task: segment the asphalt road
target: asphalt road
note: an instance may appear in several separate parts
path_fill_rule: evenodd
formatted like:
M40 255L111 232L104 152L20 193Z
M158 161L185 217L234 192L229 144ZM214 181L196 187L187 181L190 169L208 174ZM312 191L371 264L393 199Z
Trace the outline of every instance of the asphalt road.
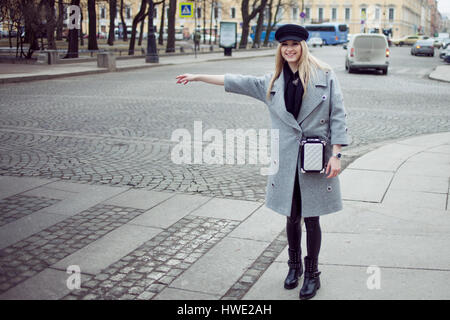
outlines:
M154 190L193 193L258 201L264 200L266 177L259 174L260 165L249 164L209 165L204 164L176 165L171 160L171 149L175 144L171 139L172 132L183 127L193 135L194 121L202 121L203 132L211 128L224 132L228 129L266 129L270 127L268 111L262 103L247 97L225 93L222 87L197 82L185 86L176 84L175 76L181 73L207 73L211 74L236 73L259 75L272 71L274 58L270 57L212 62L179 66L168 66L135 71L84 76L61 79L3 85L0 89L0 175L37 176L96 184L125 185ZM391 48L391 65L387 76L372 72L349 74L344 69L345 50L340 47L313 48L313 54L329 64L335 69L343 91L352 145L344 149L344 168L355 158L376 147L390 141L423 134L450 131L450 113L448 107L450 99L450 84L430 80L426 78L441 61L438 57L412 57L408 47Z

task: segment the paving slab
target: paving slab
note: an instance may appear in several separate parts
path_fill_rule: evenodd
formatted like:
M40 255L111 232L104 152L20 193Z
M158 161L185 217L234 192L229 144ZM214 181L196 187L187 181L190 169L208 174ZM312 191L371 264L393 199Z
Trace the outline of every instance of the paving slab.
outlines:
M5 248L34 234L64 220L67 216L51 213L45 212L45 208L37 212L36 212L0 227L0 249Z
M279 214L270 209L265 206L262 206L255 211L252 215L243 222L235 229L230 233L230 237L234 237L248 239L263 241L272 242L283 229L285 229L286 223L286 217Z
M434 193L428 192L408 191L396 189L389 189L385 196L383 200L383 204L387 206L395 206L397 209L402 206L402 210L407 210L410 208L432 208L440 210L445 210L447 203L447 193Z
M59 214L68 216L72 216L90 208L91 207L103 202L112 197L124 192L130 188L126 187L121 187L99 186L89 186L89 190L81 192L77 194L70 198L68 198L46 208L45 207L45 212Z
M417 191L423 192L442 193L448 193L449 181L448 177L442 176L438 177L430 176L424 176L412 175L408 174L396 173L389 187L389 190L394 190Z
M161 203L129 222L129 224L161 228L167 228L193 211L212 199L212 198L203 196L193 195L177 194L169 199Z
M448 177L448 172L450 172L450 163L448 164L438 163L430 164L426 162L422 162L408 161L399 168L397 172L398 174L415 175L421 176L436 177Z
M323 231L322 238L322 244L319 263L330 264L340 264L362 266L376 265L382 267L420 268L427 269L450 270L450 256L447 249L450 242L450 235L441 233L433 235L405 235L371 234L329 233Z
M214 198L198 209L191 213L192 215L210 217L222 219L238 220L241 221L245 219L262 205L261 203L249 201L241 200Z
M95 241L56 263L52 267L56 269L64 270L71 265L76 265L80 267L82 273L94 275L100 273L100 271L134 250L145 242L149 240L159 233L161 229L152 228L125 224L115 230L108 233L100 239Z
M403 206L396 207L388 206L383 204L361 203L349 201L344 201L344 210L320 218L322 232L335 233L369 234L424 235L433 235L437 233L446 234L450 234L450 220L448 217L448 211L425 208L412 207L405 211ZM326 246L325 241L322 245Z
M374 202L381 202L388 188L394 174L394 172L382 171L376 171L353 169L346 168L340 176L342 199L346 200Z
M42 197L61 200L68 199L76 195L78 193L74 192L73 192L55 189L42 186L43 187L38 187L30 190L23 193L21 193L21 195L30 196Z
M54 180L36 178L26 177L1 176L0 177L0 199L2 199L24 192L38 187L43 185L47 185Z
M269 244L266 242L227 237L217 244L209 251L176 279L169 287L174 288L190 290L215 295L224 295L227 291L239 278L243 273Z
M174 193L160 192L150 191L146 190L132 189L110 198L102 203L106 204L124 207L129 207L138 209L147 210L175 195Z
M321 286L313 300L367 300L428 299L450 299L450 293L448 289L450 283L450 271L410 269L388 268L380 268L376 271L367 267L319 264ZM244 297L243 300L299 300L299 291L305 278L301 277L297 288L290 290L284 289L283 284L286 268L285 264L277 262L271 265ZM374 280L375 272L379 275L379 284Z
M0 296L0 300L58 300L70 293L71 289L68 288L67 281L70 276L70 274L65 271L63 271L47 268L35 276L30 278L2 294ZM82 284L85 280L87 276L80 274Z
M408 145L404 145L397 143L393 143L381 147L375 150L364 155L357 159L348 166L349 169L359 169L383 171L396 171L401 165L406 160L419 152L423 151L424 147L422 146ZM383 154L383 157L380 157L380 154Z

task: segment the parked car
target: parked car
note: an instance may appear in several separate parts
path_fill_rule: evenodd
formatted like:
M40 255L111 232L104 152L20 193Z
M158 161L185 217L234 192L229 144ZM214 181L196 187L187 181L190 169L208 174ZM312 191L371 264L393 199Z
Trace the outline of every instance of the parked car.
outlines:
M313 37L309 38L307 42L308 46L310 46L314 47L318 46L322 47L323 45L323 40L321 38L317 37Z
M429 38L428 36L414 35L409 35L411 36L406 36L402 38L394 40L391 42L397 46L408 45L413 45L416 41L421 40L427 39Z
M450 44L450 38L442 40L444 41L440 49L439 54L439 56L442 60L446 54L446 51L447 53L449 48L450 50L449 42Z
M444 39L437 38L433 38L433 45L434 47L439 49L442 45L442 40Z
M381 70L385 76L388 72L389 62L389 57L390 53L387 41L385 36L381 34L355 34L351 40L347 47L347 52L345 60L345 67L348 72L351 73L358 69L372 69Z
M412 46L411 51L411 55L415 56L421 54L428 56L434 56L434 49L433 42L435 42L431 39L427 39L429 40L420 40L418 41Z

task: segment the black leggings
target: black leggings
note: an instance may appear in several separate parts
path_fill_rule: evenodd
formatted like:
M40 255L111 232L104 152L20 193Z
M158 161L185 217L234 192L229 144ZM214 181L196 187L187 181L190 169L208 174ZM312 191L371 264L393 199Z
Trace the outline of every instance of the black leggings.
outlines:
M301 197L297 171L296 173L293 197L292 201L291 216L287 218L286 229L289 247L291 249L300 251L301 239ZM304 219L307 235L307 253L309 257L317 259L319 254L321 243L321 231L319 217L306 217Z

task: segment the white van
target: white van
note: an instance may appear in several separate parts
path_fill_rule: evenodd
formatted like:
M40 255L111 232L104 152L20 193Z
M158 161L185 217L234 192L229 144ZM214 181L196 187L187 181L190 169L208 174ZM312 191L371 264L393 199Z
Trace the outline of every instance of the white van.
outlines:
M347 51L345 63L345 67L348 72L351 73L358 69L372 69L381 70L385 76L388 72L389 60L389 55L390 53L387 40L385 36L381 34L355 34L350 41L347 47Z

